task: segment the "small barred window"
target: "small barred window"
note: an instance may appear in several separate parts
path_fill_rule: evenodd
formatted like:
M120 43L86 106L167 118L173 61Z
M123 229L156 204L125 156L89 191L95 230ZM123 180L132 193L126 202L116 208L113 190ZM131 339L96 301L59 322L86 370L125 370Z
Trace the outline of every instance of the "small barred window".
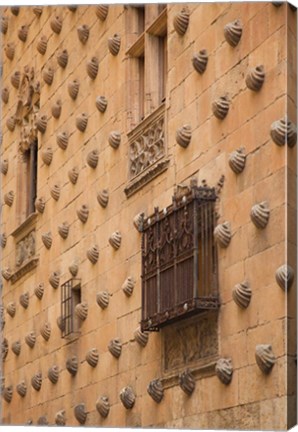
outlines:
M81 301L81 289L80 280L73 278L61 285L61 334L62 338L69 336L78 332L79 330L79 321L75 313L75 308Z

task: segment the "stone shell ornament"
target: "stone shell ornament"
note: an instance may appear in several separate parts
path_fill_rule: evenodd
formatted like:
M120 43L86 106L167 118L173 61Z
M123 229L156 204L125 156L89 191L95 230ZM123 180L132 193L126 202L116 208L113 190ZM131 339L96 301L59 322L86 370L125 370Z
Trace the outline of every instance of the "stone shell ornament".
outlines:
M13 387L11 384L10 386L4 387L3 391L2 392L2 396L4 400L8 403L10 403L12 399L13 395Z
M47 122L48 120L46 115L44 114L39 114L36 121L36 126L37 130L43 134L44 133L45 133L47 126Z
M134 337L137 342L141 347L145 347L147 345L149 338L149 333L150 332L146 331L143 332L139 326L134 332Z
M58 201L60 197L61 189L59 185L56 184L52 186L50 190L51 197L56 201Z
M51 326L49 322L45 322L41 328L40 331L40 333L44 340L47 341L50 339L51 333Z
M262 88L265 78L265 72L264 67L263 65L259 65L254 68L251 68L248 73L245 80L247 88L251 90L256 92L260 90Z
M98 18L102 21L106 21L104 20L106 19L108 14L109 6L102 4L104 5L97 5L96 8L96 14Z
M62 150L66 150L68 145L69 139L69 133L66 131L62 131L57 134L56 140L57 144Z
M42 237L42 241L44 245L47 249L50 249L52 245L52 236L50 231L45 233L40 237Z
M52 116L56 119L58 119L60 117L62 109L62 103L61 99L59 99L52 105L51 110Z
M0 165L1 173L4 175L6 175L8 171L9 164L8 159L3 159L1 162L1 167Z
M25 337L25 341L27 345L31 348L33 348L35 346L36 340L36 335L34 331L32 331L28 333Z
M77 304L75 308L75 313L80 320L82 321L86 320L86 319L88 315L88 303L86 302L82 302L78 304Z
M109 136L108 140L111 147L115 149L119 149L118 148L121 142L121 135L119 131L112 131L109 135Z
M69 5L67 6L68 10L69 10L74 13L77 9L78 5Z
M49 424L49 423L46 416L40 416L37 421L37 425L45 425L45 426Z
M215 368L216 373L218 377L223 384L228 385L231 381L233 372L232 361L230 358L222 358L217 361Z
M224 248L228 247L229 244L232 236L231 234L231 230L230 223L228 222L224 222L224 223L217 225L214 230L214 237L216 241L219 245L220 247Z
M208 54L206 49L202 49L197 53L193 55L192 62L194 68L199 74L203 74L205 71L207 67L208 59Z
M82 205L77 211L78 218L79 218L82 223L86 223L89 215L89 209L87 205Z
M78 167L74 167L68 171L68 175L69 179L72 184L76 184L76 183L78 179L79 174L79 170Z
M108 291L102 291L98 293L97 292L96 298L97 304L103 309L107 308L109 303L109 299L110 295L109 295Z
M11 116L7 118L6 125L9 131L12 132L15 130L16 120L15 116Z
M252 293L251 289L248 282L246 281L236 284L232 292L232 297L235 302L240 308L244 309L248 307L251 299Z
M42 150L41 154L41 158L45 165L49 166L51 164L53 157L53 151L51 147L48 147L43 150Z
M181 36L182 36L186 33L189 23L189 11L188 9L184 7L180 12L176 14L173 20L173 25L176 32Z
M268 374L271 370L276 362L276 358L273 352L272 347L270 344L261 344L256 346L255 356L257 364L262 372L266 374Z
M147 392L156 403L160 403L162 400L164 396L164 391L163 386L160 380L161 379L155 379L150 382L147 388Z
M293 268L289 265L288 264L284 264L277 269L275 275L276 280L279 286L285 291L289 290L291 287L293 283L294 279L294 272Z
M27 387L25 382L24 380L22 381L18 384L17 384L16 388L17 392L21 397L25 397L27 392Z
M8 354L8 342L7 338L3 338L2 340L1 347L1 358L3 362L6 358Z
M76 79L71 81L70 81L68 85L68 92L71 98L74 100L77 98L79 92L80 84L78 80Z
M29 292L24 292L26 293L21 294L19 300L19 301L21 305L24 309L27 309L29 305Z
M108 103L108 102L105 96L101 95L103 96L98 96L96 99L96 106L98 110L102 113L104 113L106 110Z
M13 318L15 316L16 310L16 303L14 301L7 303L6 309L7 313Z
M57 62L60 67L64 69L67 65L68 63L68 59L69 57L67 49L63 49L59 51L58 50L57 57Z
M86 360L89 365L94 368L97 366L99 358L99 353L97 349L95 348L93 348L87 352L86 356Z
M224 26L224 36L226 40L229 44L230 46L235 47L237 46L241 38L242 34L243 27L241 22L240 20L236 20Z
M239 174L244 170L246 162L246 157L245 150L243 147L236 150L230 154L229 159L229 165L232 170L235 174Z
M2 15L0 21L0 29L2 34L6 34L8 29L8 17Z
M0 244L2 248L6 248L5 247L7 243L7 237L6 233L2 233L0 236Z
M39 372L32 377L31 382L32 387L37 391L40 391L42 384L42 374L43 373Z
M122 344L120 338L115 338L111 340L108 345L108 348L110 352L115 358L119 358L121 354L122 350Z
M11 76L10 80L12 85L15 89L18 89L19 87L21 76L21 75L20 71L15 71Z
M87 158L86 159L87 163L91 168L95 169L97 166L99 158L99 151L96 149L94 149L87 154Z
M5 52L6 56L9 60L13 60L15 53L15 46L13 42L11 43L7 43L5 47Z
M260 202L262 203L257 204L252 207L250 215L251 219L255 226L259 229L263 229L267 226L269 219L270 215L270 211L267 201Z
M12 273L9 267L5 267L5 268L1 270L1 273L4 279L8 281L11 278L12 274Z
M133 294L134 287L135 285L135 281L132 276L128 276L124 283L123 282L122 288L123 292L129 297Z
M96 402L96 408L101 417L105 418L108 416L110 409L109 398L106 396L102 396L98 398Z
M58 411L55 415L55 424L59 426L65 426L66 422L65 410L62 410Z
M59 376L59 367L56 365L54 365L50 367L48 371L48 377L50 381L54 384L56 384L58 382Z
M38 52L42 55L44 55L46 53L47 49L48 40L46 36L44 35L42 35L39 39L36 47Z
M23 25L19 28L18 33L18 37L20 41L25 42L27 41L28 34L29 30L29 26L27 25Z
M58 227L58 232L62 239L66 239L68 237L69 231L70 226L69 226L68 222L64 221L66 222L64 222L60 225Z
M93 80L95 80L97 76L99 67L99 63L97 57L94 57L94 56L89 60L87 62L86 68L88 76Z
M121 39L120 35L116 33L112 37L108 38L108 47L110 52L113 56L117 56L120 50L121 43Z
M77 356L73 356L69 358L68 358L66 362L66 368L71 375L74 376L75 376L78 370L78 360Z
M54 72L53 68L49 67L46 67L43 71L43 79L46 84L50 86L51 84L52 86L54 76Z
M212 102L212 111L215 117L221 120L223 120L227 115L229 110L229 106L230 104L226 96L222 96Z
M88 249L87 252L87 257L89 260L93 265L96 264L99 258L99 249L98 245L94 245Z
M176 141L181 147L186 148L187 148L191 140L192 131L191 130L191 126L187 124L188 125L184 125L177 130L176 133Z
M80 424L85 424L87 417L87 413L85 409L85 405L86 404L82 403L77 405L74 407L74 413L75 417Z
M116 250L118 250L120 248L121 242L122 237L120 231L116 231L110 236L109 241L110 245Z
M44 284L42 283L40 283L35 287L34 292L34 293L39 300L41 300L43 296L44 292Z
M65 329L65 319L61 316L59 316L56 321L56 323L59 329L63 332Z
M289 121L286 117L272 123L270 130L270 135L273 140L278 146L282 146L287 143L290 148L294 147L297 142L297 131L296 127L293 122Z
M135 403L136 396L133 390L130 386L126 386L128 387L124 387L120 392L119 396L121 401L123 405L126 409L132 409Z
M80 41L82 44L86 44L86 43L88 40L90 32L89 26L85 24L83 24L77 28L78 37Z
M18 341L13 342L11 348L12 352L17 356L19 356L21 351L21 343L18 339Z
M195 380L192 374L189 370L187 370L179 374L179 385L184 392L189 396L193 393L195 386Z
M45 199L42 197L40 197L35 200L35 207L38 212L42 214L44 212L45 206Z
M55 289L57 289L59 287L60 279L60 273L57 271L55 271L50 274L49 281L50 285Z
M102 206L100 207L106 208L108 204L109 198L109 194L108 189L102 189L102 190L98 192L97 197L98 203Z
M81 132L85 132L88 122L88 114L84 112L83 112L76 117L76 121L75 121L77 129Z
M2 90L1 94L1 98L4 104L7 104L9 100L9 89L8 87L4 87Z
M36 16L37 17L39 18L41 16L43 9L42 7L33 7L32 12L33 10L33 12Z
M63 22L61 17L57 15L55 15L50 21L50 26L54 33L59 34L60 34L61 30L62 30L62 26Z
M143 229L144 212L141 212L134 216L133 220L133 224L137 231L141 233Z
M69 267L69 271L73 277L76 277L78 273L79 267L77 262L75 260Z

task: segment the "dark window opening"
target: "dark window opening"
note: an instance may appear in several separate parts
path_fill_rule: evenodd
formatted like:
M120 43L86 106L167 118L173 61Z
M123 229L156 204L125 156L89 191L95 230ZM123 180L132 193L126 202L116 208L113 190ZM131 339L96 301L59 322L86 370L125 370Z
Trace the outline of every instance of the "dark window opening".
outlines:
M80 280L73 278L61 285L61 319L62 323L61 328L62 328L61 333L62 332L61 336L64 338L72 334L78 333L80 324L78 318L75 313L75 308L81 301L81 289Z

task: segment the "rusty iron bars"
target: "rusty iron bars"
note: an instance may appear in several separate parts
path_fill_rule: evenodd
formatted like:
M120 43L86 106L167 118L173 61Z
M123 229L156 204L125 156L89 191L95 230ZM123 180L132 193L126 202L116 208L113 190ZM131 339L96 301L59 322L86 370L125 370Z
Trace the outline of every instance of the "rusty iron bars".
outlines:
M61 286L61 337L65 338L75 332L77 329L75 313L75 307L80 301L80 285L80 279L71 278L63 284Z

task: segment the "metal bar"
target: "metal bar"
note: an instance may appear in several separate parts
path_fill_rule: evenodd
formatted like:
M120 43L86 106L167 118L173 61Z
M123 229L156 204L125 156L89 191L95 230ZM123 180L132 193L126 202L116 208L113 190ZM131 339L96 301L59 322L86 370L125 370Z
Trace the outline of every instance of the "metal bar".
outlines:
M199 218L198 211L198 202L195 198L194 201L193 222L193 298L195 298L199 296L199 276L200 278L199 271L199 253L198 249L199 241L199 231L198 216Z

